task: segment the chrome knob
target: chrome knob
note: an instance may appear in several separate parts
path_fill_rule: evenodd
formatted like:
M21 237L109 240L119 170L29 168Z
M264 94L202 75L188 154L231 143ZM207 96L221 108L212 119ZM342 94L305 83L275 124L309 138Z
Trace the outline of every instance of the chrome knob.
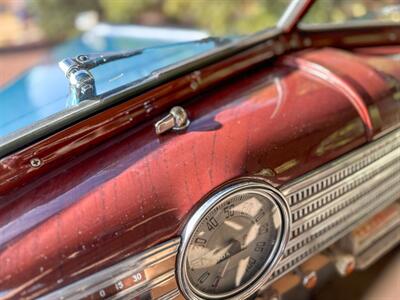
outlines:
M337 255L335 258L335 265L336 269L341 276L344 277L349 275L355 270L356 264L354 256L350 255L342 254L341 255Z
M170 130L178 131L186 129L189 126L190 122L187 113L185 109L179 106L175 106L177 107L173 107L167 115L156 123L155 126L156 133L159 135L164 133Z

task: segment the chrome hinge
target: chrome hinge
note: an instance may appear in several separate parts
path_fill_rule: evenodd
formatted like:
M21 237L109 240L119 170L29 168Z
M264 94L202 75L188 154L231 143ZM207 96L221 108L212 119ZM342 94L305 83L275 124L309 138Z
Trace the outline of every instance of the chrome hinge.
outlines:
M131 57L142 53L143 50L132 50L134 51L120 52L116 53L98 54L79 55L72 58L66 58L59 62L59 66L64 73L69 82L72 101L73 104L77 104L84 100L93 99L97 96L96 91L96 85L94 77L91 73L90 70L100 65L116 60Z

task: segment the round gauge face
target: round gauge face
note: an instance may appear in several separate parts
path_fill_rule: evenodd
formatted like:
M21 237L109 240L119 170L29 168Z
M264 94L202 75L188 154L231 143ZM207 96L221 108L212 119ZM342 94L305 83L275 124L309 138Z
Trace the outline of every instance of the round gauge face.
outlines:
M186 280L191 290L201 299L217 299L229 297L236 295L250 286L266 272L282 243L284 227L284 217L282 213L282 209L271 196L256 190L250 191L237 191L219 200L205 212L197 222L187 242L183 267Z

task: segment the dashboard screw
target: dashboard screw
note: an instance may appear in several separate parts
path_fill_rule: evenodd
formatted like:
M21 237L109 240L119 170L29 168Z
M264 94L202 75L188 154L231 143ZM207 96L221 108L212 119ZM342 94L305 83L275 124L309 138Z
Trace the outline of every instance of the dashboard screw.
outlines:
M30 161L30 165L35 168L37 168L41 166L42 165L42 161L38 158L32 158Z
M89 59L88 56L84 55L79 55L77 58L79 61L84 62L88 60Z

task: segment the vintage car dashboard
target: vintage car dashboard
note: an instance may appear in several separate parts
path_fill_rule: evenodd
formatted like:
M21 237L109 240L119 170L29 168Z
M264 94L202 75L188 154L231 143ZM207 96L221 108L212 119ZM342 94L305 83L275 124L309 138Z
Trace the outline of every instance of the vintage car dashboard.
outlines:
M117 299L127 297L137 299L182 299L177 283L188 299L225 299L233 294L241 298L246 298L291 271L305 261L351 233L357 227L373 215L390 207L393 215L389 220L390 226L369 237L370 241L363 244L352 250L340 246L349 256L354 257L355 268L365 268L394 246L400 241L400 203L395 201L399 199L400 188L398 175L400 171L399 149L400 145L400 130L390 134L285 185L276 190L260 178L241 178L221 187L207 198L188 220L181 238L172 239L47 296L42 299L60 299L67 298L100 299L110 297ZM245 274L238 290L235 284L243 261ZM233 252L226 258L227 249L242 253L238 259ZM231 245L221 247L226 241L230 241ZM221 267L221 262L226 261L234 258ZM239 249L233 249L239 241Z
M23 167L28 175L47 167L52 169L17 190L8 190L0 208L0 299L249 299L279 299L293 283L281 283L291 276L307 289L313 287L323 266L332 264L340 275L346 276L355 269L365 269L400 242L400 183L400 63L397 59L398 47L345 50L324 47L291 53L259 65L183 103L170 112L155 116L136 126L128 126L136 112L125 104L123 117L116 117L112 111L89 118L86 125L61 131L54 144L49 142L38 151L23 150L18 158L2 158L1 165L5 171ZM112 124L128 124L126 130L118 135L108 134L108 140L95 147L87 147L81 156L74 151L96 136L108 133ZM53 158L70 152L62 167L55 166ZM170 129L167 122L177 118L183 128ZM189 78L201 85L202 73L197 70ZM16 176L0 185L4 189L20 178ZM171 85L164 90L170 97ZM99 119L106 116L109 123Z

